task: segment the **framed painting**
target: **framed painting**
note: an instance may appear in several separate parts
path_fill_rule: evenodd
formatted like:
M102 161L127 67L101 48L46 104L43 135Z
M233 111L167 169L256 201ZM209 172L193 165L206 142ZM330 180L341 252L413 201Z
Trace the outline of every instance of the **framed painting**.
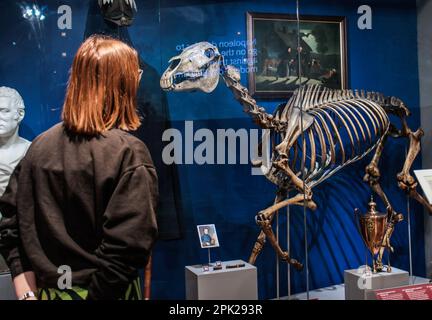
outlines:
M298 85L317 84L336 89L345 89L347 85L346 21L344 17L314 16L300 16L300 22L297 23L296 15L264 13L255 13L247 12L248 60L249 67L248 80L249 91L255 98L289 98Z

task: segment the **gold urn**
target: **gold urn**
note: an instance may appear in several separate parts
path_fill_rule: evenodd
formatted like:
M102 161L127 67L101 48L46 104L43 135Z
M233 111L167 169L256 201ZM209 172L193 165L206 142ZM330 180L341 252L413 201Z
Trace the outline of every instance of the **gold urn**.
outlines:
M359 230L362 238L366 246L372 255L373 268L373 272L377 273L375 256L379 254L380 249L382 248L385 235L387 227L387 214L378 212L376 209L376 204L372 198L368 205L368 209L367 213L363 214L360 213L359 209L355 209L355 213L358 220L359 226Z

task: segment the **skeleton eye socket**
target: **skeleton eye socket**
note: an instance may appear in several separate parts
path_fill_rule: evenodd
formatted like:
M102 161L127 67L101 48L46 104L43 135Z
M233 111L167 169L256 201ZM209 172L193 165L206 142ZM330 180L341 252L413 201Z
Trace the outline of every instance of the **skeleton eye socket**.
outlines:
M209 48L205 50L204 54L209 58L213 58L215 56L215 52L214 49L210 48Z
M181 61L181 59L176 59L172 61L170 67L172 69L176 68L180 63Z

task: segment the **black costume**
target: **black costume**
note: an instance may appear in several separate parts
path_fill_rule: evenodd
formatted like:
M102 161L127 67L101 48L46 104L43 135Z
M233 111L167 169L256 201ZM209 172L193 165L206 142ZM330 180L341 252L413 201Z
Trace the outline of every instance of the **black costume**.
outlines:
M177 168L175 164L167 165L163 162L162 156L163 150L167 143L162 140L163 132L171 127L169 111L166 93L161 89L159 84L160 76L155 68L151 66L139 56L140 67L143 71L143 73L138 93L138 110L143 119L141 127L133 134L143 141L147 146L152 156L159 178L160 200L158 204L158 224L160 240L169 240L181 238L179 218L181 211L181 204ZM87 38L95 34L103 34L121 40L139 51L134 44L129 34L127 24L123 26L111 20L118 20L121 14L108 15L112 18L107 20L107 12L103 11L102 13L97 1L90 1L86 27L84 37ZM117 1L113 8L114 11L119 10ZM131 15L125 11L126 16ZM132 19L128 22L132 23Z

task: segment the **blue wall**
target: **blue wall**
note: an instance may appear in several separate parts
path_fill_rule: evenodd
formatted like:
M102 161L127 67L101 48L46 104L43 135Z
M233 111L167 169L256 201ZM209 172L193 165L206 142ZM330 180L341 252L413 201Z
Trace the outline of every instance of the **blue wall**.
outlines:
M182 238L177 240L158 242L154 254L153 297L163 299L184 298L184 266L206 262L207 252L199 248L196 224L216 223L221 247L211 251L214 260L247 259L259 231L254 222L255 213L272 204L275 188L261 176L252 176L249 165L233 165L178 165L178 172L182 208L180 220ZM0 5L0 26L2 30L0 41L0 84L17 88L22 94L28 107L22 134L30 139L58 121L68 69L73 55L82 40L86 23L88 1L60 1L46 0L48 14L42 30L36 32L21 17L16 1L2 1ZM420 124L417 61L416 7L414 1L316 1L300 1L302 14L347 16L349 87L377 91L402 98L413 112L409 123L414 129ZM186 1L137 1L139 9L135 23L129 30L131 39L145 61L161 74L167 66L168 59L177 53L176 46L205 40L209 41L246 40L246 11L285 13L295 13L295 1ZM314 190L314 197L319 209L307 212L307 230L310 270L310 285L312 289L343 282L343 270L364 264L365 249L354 223L353 210L357 207L365 211L371 190L361 181L368 158L345 169ZM221 84L212 95L168 93L167 98L173 127L184 133L184 120L194 120L194 129L256 129L225 86ZM382 184L396 210L407 214L407 203L405 195L397 189L396 176L403 165L406 142L390 140L383 154L382 169ZM260 298L272 298L276 295L275 282L275 254L268 244L257 261ZM425 275L423 228L423 215L421 207L411 201L414 274L421 276ZM303 209L291 207L291 252L293 257L304 261L304 242ZM393 266L407 270L409 266L408 253L407 224L405 220L398 225L392 240L396 253L391 256ZM57 28L57 6L68 2L73 10L73 27L64 38ZM357 28L357 7L369 3L373 10L373 30L362 31ZM306 287L305 272L291 271L292 292L303 292ZM286 264L281 264L281 295L287 294ZM286 243L286 217L280 214L281 242ZM258 101L271 111L282 101ZM422 163L416 162L415 167L420 168Z

